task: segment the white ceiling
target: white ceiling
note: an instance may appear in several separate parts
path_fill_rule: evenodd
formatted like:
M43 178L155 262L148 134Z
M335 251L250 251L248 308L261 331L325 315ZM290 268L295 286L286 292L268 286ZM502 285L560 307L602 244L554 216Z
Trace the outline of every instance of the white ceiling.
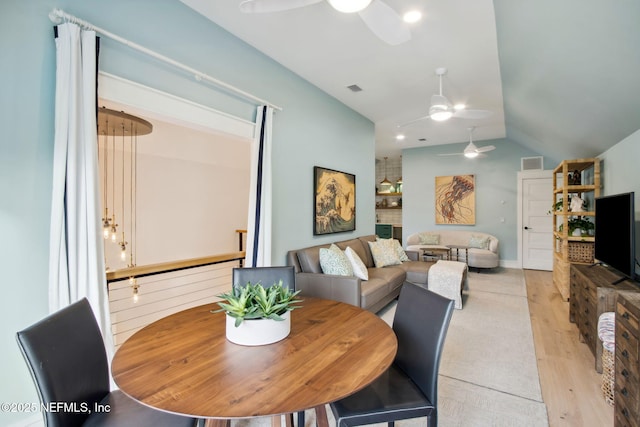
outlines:
M412 40L397 46L387 45L370 32L358 15L340 13L324 2L288 11L266 14L242 14L238 7L241 0L179 0L374 122L376 127L376 158L399 156L404 148L469 141L468 127L474 126L473 141L503 138L555 159L587 157L598 155L640 128L640 2L633 0L611 2L599 0L538 0L534 2L510 0L383 0L399 14L415 7L423 12L423 20L411 26ZM407 138L402 142L395 141L397 126L427 114L431 95L438 93L438 80L434 70L444 66L449 70L444 79L443 93L453 103L463 102L471 109L491 110L494 115L482 120L454 119L441 123L424 120L399 129ZM355 84L363 91L355 94L345 87Z

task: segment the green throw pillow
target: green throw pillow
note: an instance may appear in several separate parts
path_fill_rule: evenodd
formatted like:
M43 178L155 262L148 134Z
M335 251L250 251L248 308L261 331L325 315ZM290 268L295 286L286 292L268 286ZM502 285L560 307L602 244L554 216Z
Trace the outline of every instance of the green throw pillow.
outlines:
M439 234L426 233L422 233L418 235L420 239L420 244L425 245L439 245L440 243L440 238Z
M472 235L469 242L468 246L471 248L488 249L489 245L489 237L480 236L474 235Z

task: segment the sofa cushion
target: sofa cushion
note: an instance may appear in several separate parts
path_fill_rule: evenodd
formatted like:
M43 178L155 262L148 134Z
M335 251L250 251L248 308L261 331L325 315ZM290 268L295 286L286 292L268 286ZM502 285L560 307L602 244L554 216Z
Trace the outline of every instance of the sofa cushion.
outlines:
M397 265L401 263L398 253L391 239L385 239L374 242L368 242L374 262L375 266L379 268L392 265Z
M468 251L468 255L469 259L467 261L468 265L472 267L481 268L493 268L499 266L499 258L497 254L489 250L484 249L470 248Z
M358 238L365 249L366 256L361 258L365 265L369 268L375 267L375 265L368 242L373 242L377 241L377 235L368 235L364 236Z
M368 307L373 305L384 298L395 289L401 287L405 280L406 275L404 271L396 266L391 267L377 268L368 268L369 280L361 283L362 303L362 307Z
M353 269L349 260L343 251L335 245L333 244L328 248L320 248L319 253L320 265L324 274L329 274L347 276L353 276Z
M369 249L364 247L363 242L356 238L357 239L353 239L337 242L334 244L344 251L347 247L351 247L351 248L365 264L368 267L365 260L368 255Z
M319 252L319 248L329 248L331 245L325 245L315 246L298 250L297 255L301 270L306 273L323 273L320 265Z
M353 269L353 272L355 276L363 280L368 280L368 272L367 268L364 264L361 259L355 251L349 246L345 250L344 252L350 262Z
M401 268L405 271L406 275L406 281L413 283L425 285L427 284L428 274L430 267L434 264L433 262L419 261L404 261L401 265L392 268Z

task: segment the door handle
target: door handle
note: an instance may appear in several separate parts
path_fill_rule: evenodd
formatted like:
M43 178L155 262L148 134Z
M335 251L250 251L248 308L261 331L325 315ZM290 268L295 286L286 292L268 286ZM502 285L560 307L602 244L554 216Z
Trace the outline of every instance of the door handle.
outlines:
M530 230L531 228L527 226L525 226L524 229L526 230Z

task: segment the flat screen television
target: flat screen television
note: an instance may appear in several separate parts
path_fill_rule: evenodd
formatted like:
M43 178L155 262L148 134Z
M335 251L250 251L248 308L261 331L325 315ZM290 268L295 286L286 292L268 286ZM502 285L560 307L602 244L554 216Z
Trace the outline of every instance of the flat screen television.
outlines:
M635 221L634 192L630 192L595 198L595 260L609 266L629 278L635 279Z

